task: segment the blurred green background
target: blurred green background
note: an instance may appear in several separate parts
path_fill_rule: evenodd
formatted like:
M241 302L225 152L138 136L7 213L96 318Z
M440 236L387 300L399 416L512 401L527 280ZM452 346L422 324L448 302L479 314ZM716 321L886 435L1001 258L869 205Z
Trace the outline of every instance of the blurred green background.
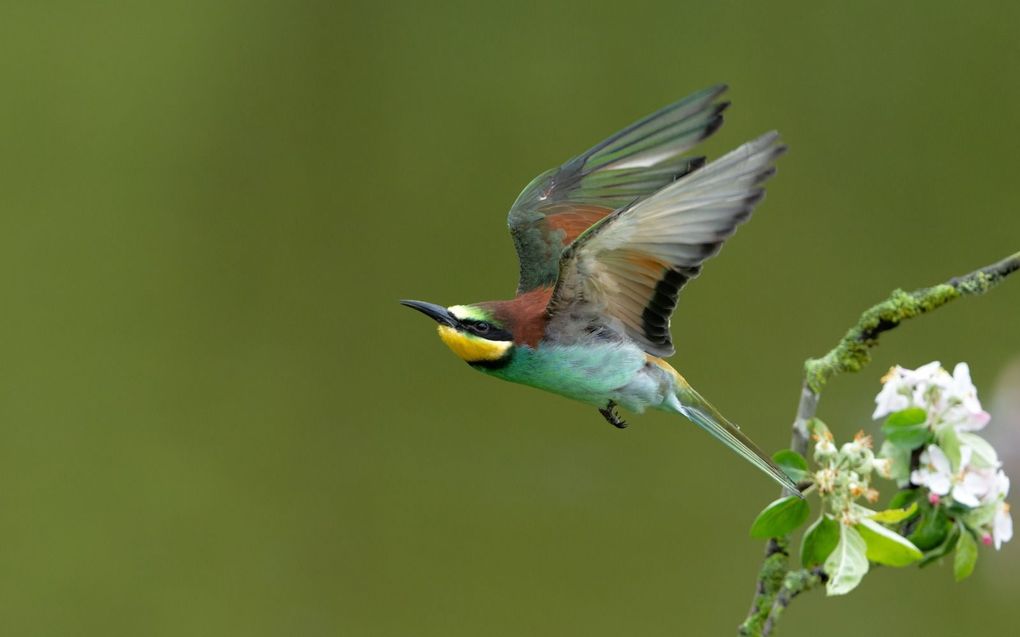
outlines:
M395 303L408 296L448 304L509 296L518 268L504 224L508 206L529 179L650 111L711 83L729 82L734 107L706 150L713 157L766 130L778 128L791 148L758 213L684 294L672 326L679 348L673 364L767 450L786 446L804 358L828 349L864 308L898 286L914 288L969 271L1020 249L1016 178L1020 128L1020 5L933 3L580 2L576 3L246 2L115 3L6 2L0 10L0 292L0 624L7 635L730 635L747 610L762 547L746 533L755 512L776 495L774 485L681 419L650 412L618 432L586 406L475 374L444 349L427 320ZM1007 633L1014 629L1020 560L1016 541L999 554L983 548L975 578L956 586L949 568L878 570L847 598L803 597L783 619L782 635L850 635ZM1000 405L991 426L1018 474L1019 279L987 297L959 302L887 336L867 372L834 382L819 412L843 437L867 427L878 379L889 365L968 360L986 403Z

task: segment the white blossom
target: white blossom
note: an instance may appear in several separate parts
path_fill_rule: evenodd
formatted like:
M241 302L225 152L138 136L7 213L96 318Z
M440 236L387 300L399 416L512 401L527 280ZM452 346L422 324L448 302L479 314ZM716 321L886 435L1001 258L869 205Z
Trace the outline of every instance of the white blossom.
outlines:
M910 393L912 392L903 382L901 373L903 369L896 365L883 379L883 387L875 399L876 408L873 414L873 419L878 419L890 414L911 407Z
M961 461L960 473L964 475L964 482L969 481L973 487L972 492L979 495L980 503L985 504L994 503L1004 499L1008 494L1010 481L1002 469L995 468L979 467L970 461L973 457L971 448L964 446L961 450L961 459L965 456L968 462L966 464Z
M1000 468L996 473L992 482L992 485L986 498L990 501L991 500L999 498L1004 498L1008 495L1010 484L1010 479Z
M970 508L977 507L994 486L996 478L994 473L975 469L970 464L972 450L968 447L961 447L960 469L954 472L950 461L943 450L935 445L930 445L920 457L921 466L911 473L911 483L927 487L931 492L939 496L951 495L956 502Z
M952 471L949 459L940 448L931 444L921 455L919 468L912 472L910 478L913 484L926 487L932 492L940 496L948 495L952 485Z
M1013 524L1010 512L1010 505L1003 501L1000 502L993 521L992 534L993 539L996 550L1000 549L1002 544L1011 540L1013 533Z
M979 475L973 472L964 472L959 475L955 482L951 493L954 500L959 503L971 508L979 506L981 501L981 497L986 493L987 487L986 481Z
M876 409L872 416L874 420L912 406L923 406L930 402L929 398L933 394L941 395L943 389L951 385L953 380L937 360L913 370L894 365L882 379L883 387L876 399Z
M888 479L892 479L893 475L892 472L893 466L893 462L891 458L883 458L874 458L872 465L875 471L882 477Z
M964 361L956 365L952 375L942 368L939 361L934 361L913 370L895 366L882 378L883 386L875 400L874 420L911 407L922 407L929 413L929 420L933 426L939 422L951 423L958 432L978 431L988 424L991 416L982 407L971 379L969 367Z
M929 444L921 453L918 467L909 473L909 483L927 488L928 501L935 507L941 503L968 508L964 518L969 528L980 535L985 544L994 545L997 550L1013 536L1013 523L1007 498L1010 484L993 447L984 439L973 432L983 429L990 421L990 414L983 409L967 363L959 362L951 374L935 361L912 370L895 365L882 379L883 387L875 399L876 407L873 417L877 419L910 408L922 408L926 414L925 425L934 436L935 444ZM909 469L910 449L885 441L879 458L863 463L865 454L850 443L842 447L841 456L845 456L850 467L865 465L884 477L897 476L904 480ZM854 497L863 492L863 486L850 481ZM947 449L959 451L951 461Z
M902 375L906 381L915 386L925 384L933 386L944 386L951 380L948 374L942 367L940 361L933 361L914 370L910 370L902 369Z
M819 436L815 446L815 457L817 461L822 462L827 460L835 455L838 451L833 442L830 436Z
M986 426L990 420L990 414L983 409L977 397L977 391L971 380L969 366L964 362L960 362L954 369L952 382L948 387L944 399L947 404L945 418L946 422L952 422L958 431L972 431L979 430Z

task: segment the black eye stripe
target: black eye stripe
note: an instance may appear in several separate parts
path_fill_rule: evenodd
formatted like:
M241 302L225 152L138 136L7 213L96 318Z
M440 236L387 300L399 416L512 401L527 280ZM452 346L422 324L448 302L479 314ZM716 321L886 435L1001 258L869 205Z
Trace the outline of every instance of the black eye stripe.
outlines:
M471 333L489 340L500 341L505 341L512 340L512 335L507 331L487 321L474 319L460 319L460 323L463 328Z

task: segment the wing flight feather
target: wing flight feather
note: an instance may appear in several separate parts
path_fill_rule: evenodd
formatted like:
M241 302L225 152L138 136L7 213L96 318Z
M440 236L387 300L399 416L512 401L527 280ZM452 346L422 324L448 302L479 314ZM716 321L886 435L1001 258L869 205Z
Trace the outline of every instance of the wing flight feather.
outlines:
M546 334L553 338L572 340L597 331L613 330L639 343L650 355L667 356L674 352L669 326L680 289L700 272L703 262L718 252L725 240L747 219L764 194L763 182L775 172L774 161L785 149L773 131L680 178L654 194L613 213L592 226L562 253L556 286L549 306L550 322Z
M543 286L552 286L557 279L561 252L583 232L618 209L645 198L704 164L704 157L685 157L685 153L714 132L723 122L722 114L729 103L716 100L727 89L723 84L695 93L636 122L562 165L538 175L520 194L510 210L508 222L520 263L519 294Z

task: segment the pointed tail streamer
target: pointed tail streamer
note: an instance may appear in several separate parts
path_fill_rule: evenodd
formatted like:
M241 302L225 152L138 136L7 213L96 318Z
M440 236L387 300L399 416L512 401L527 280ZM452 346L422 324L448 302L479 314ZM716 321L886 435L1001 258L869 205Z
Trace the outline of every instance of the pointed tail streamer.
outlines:
M791 493L800 497L804 497L791 479L734 424L729 421L689 385L684 384L678 388L677 397L680 403L679 410L682 414L701 428L762 471Z

